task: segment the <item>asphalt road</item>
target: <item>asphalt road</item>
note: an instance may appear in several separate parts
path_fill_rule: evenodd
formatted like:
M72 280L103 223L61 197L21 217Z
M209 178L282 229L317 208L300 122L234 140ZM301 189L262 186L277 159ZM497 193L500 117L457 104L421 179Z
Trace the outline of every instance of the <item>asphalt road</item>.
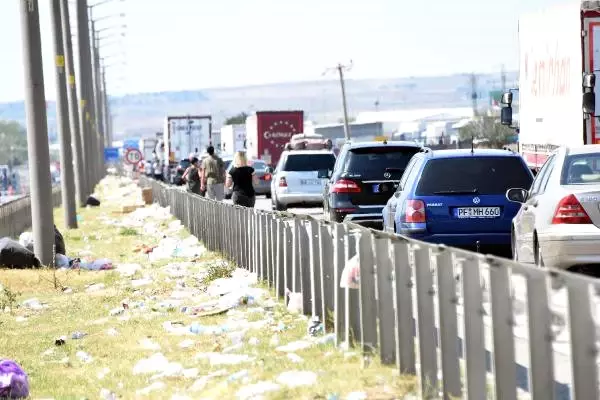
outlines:
M302 214L311 215L319 219L323 218L323 209L319 207L313 208L289 208L287 211L291 213L298 214ZM255 207L256 209L267 210L272 210L272 206L271 199L267 199L266 197L262 196L258 196L256 200ZM231 203L231 200L225 200L226 203Z

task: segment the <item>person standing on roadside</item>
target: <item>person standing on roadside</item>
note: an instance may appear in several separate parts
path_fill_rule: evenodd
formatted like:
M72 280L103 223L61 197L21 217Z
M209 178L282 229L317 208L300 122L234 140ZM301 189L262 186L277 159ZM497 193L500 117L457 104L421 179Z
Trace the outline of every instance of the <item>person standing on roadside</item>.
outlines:
M223 160L215 154L215 150L212 145L207 147L207 152L208 156L202 161L201 180L201 191L206 191L206 197L213 200L222 201L224 197L225 169Z
M226 181L226 188L232 188L232 198L233 204L251 208L253 208L255 204L255 195L254 186L257 182L257 178L252 167L249 166L244 152L236 152L233 161L233 166L229 171Z
M200 171L199 162L198 158L195 157L190 160L191 162L190 166L186 170L182 176L182 180L187 181L187 189L191 192L200 195L201 193L201 186Z

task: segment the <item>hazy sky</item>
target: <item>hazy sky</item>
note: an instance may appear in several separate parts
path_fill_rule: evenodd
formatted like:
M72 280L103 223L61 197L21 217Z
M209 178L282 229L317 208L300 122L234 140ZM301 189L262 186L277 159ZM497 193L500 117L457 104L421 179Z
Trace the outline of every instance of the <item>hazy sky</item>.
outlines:
M98 22L99 28L127 23L125 50L128 66L112 68L110 90L114 94L188 89L320 79L325 68L352 59L355 65L348 78L369 78L498 71L504 62L507 69L516 69L518 64L517 21L520 13L537 9L550 3L563 3L569 0L505 0L501 2L482 0L305 0L301 1L279 0L115 0L113 4L96 7L96 16L125 13L126 18ZM3 53L0 64L0 101L21 100L23 96L22 49L18 0L0 0L0 48ZM55 99L52 38L50 30L49 0L39 0L47 99ZM119 46L107 46L104 55L119 59ZM91 5L101 0L87 0Z

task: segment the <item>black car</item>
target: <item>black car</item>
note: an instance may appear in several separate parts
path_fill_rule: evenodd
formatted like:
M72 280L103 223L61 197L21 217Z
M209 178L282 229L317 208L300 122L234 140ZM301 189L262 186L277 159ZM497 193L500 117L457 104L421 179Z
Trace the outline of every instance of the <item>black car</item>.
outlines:
M184 184L182 177L185 171L190 165L191 163L189 159L182 159L178 164L173 170L171 174L171 184L176 185L180 185Z
M413 155L422 151L422 147L414 142L393 141L346 143L341 150L332 173L322 172L322 177L326 177L327 181L324 187L324 211L325 217L332 221L339 222L349 221L373 228L382 229L383 225L382 210L396 189L399 181Z

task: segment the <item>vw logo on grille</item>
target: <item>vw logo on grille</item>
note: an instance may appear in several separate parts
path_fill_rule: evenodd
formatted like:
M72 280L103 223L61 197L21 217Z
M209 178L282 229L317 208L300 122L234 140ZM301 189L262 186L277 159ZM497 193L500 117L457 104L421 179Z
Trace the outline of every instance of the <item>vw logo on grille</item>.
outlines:
M385 178L388 179L391 177L391 173L387 172L385 172L384 175Z
M478 197L474 197L473 199L473 203L475 204L479 204L480 202L480 198Z

